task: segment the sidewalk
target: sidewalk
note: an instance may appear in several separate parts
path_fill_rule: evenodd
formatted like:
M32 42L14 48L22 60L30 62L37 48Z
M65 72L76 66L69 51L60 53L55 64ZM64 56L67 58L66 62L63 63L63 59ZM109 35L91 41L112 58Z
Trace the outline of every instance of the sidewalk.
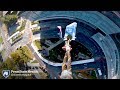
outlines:
M41 60L41 58L40 54L37 50L37 46L36 48L33 43L32 41L31 46L34 50L34 51L38 56L40 59L40 60L39 60L42 67L47 67L45 65Z

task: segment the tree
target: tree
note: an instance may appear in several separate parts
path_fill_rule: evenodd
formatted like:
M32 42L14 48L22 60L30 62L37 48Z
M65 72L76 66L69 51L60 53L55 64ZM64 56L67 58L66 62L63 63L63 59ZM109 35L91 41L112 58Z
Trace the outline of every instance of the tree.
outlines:
M1 63L0 66L0 78L4 78L2 75L2 70L15 70L20 69L21 70L25 70L26 68L24 64L24 63L29 61L30 59L31 58L27 56L30 54L31 56L31 53L27 47L22 48L24 47L17 49L16 51L11 53L11 58L8 57L6 61ZM23 76L17 77L11 76L13 77L9 76L11 77L8 77L8 79L22 79L25 78L23 79L27 78ZM31 78L33 77L28 77Z
M3 79L4 79L3 74L2 76L2 71L5 70L17 70L16 66L12 59L11 58L7 58L7 60L2 63L1 62L0 69L0 78ZM12 79L11 75L8 79Z
M11 57L15 63L17 65L18 65L20 58L19 54L15 52L13 52L12 54L11 52Z
M0 17L0 21L1 21L7 25L7 26L11 24L13 22L17 20L18 16L16 15L6 15L2 17Z
M6 61L4 62L6 65L8 69L13 70L17 70L16 65L13 60L8 57Z

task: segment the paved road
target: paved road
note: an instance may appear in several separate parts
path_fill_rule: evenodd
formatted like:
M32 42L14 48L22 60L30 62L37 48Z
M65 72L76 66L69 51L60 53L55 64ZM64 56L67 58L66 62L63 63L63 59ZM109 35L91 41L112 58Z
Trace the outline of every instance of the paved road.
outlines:
M30 28L30 23L32 23L28 20L27 19L26 25L24 31L23 38L11 46L10 42L7 41L8 37L9 37L7 33L7 30L5 26L0 26L1 28L1 35L3 39L5 51L5 56L4 54L3 60L6 60L7 58L10 54L10 53L14 51L21 46L23 46L31 42L32 41L31 37L32 39L32 32Z
M44 67L45 65L41 59L34 50L31 45L32 44L27 44L27 45L31 51L34 51L32 52L35 57L39 62L40 66Z
M31 21L27 20L26 25L24 30L23 37L20 41L16 42L12 47L13 52L14 51L21 46L23 46L31 42L32 41L31 37L32 33L31 35L32 32L30 28L30 22Z
M10 54L12 50L11 45L7 40L9 36L8 37L7 31L7 27L6 29L5 25L2 25L1 27L0 25L1 29L1 35L3 39L4 45L5 53L3 57L4 62Z

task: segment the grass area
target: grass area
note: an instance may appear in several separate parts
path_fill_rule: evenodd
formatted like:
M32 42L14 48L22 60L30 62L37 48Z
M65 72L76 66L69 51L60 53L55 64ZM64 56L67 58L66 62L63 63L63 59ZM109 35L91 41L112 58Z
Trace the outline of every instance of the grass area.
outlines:
M33 33L38 32L41 30L37 28L32 30Z
M17 20L18 16L13 14L11 15L5 15L1 17L0 16L0 21L4 23L8 26L12 23Z
M24 63L28 62L29 60L33 59L33 57L32 53L27 46L23 46L23 47L18 48L16 51L11 53L11 58L7 58L7 59L4 63L3 62L1 67L0 65L0 78L4 78L1 72L3 71L1 70L16 70L14 71L21 69L19 68L24 68L25 71ZM17 77L9 76L11 77L8 77L8 79L24 79L27 78L23 76ZM31 77L30 77L28 78L33 78Z
M35 24L39 24L39 22L37 21L33 21L32 20L31 25Z
M3 57L5 53L5 49L4 49L0 52Z
M27 62L31 60L31 58L32 60L34 56L33 55L29 48L27 46L23 46L23 47L18 48L16 51L11 53L11 57L16 61L21 61L21 60L25 62Z
M38 24L40 23L37 21L32 21L31 24L32 25L36 24L39 26L37 27L36 28L32 30L33 34L37 32L39 32L40 28L40 26Z
M31 63L40 63L36 60L35 60Z
M0 44L2 44L3 40L1 36L0 39Z
M42 47L41 44L39 40L35 40L34 43L40 51L41 49L42 51Z
M50 50L49 55L49 59L50 57L49 61L50 60L53 62L57 62L61 63L62 62L57 59L58 54L56 50Z
M21 26L17 31L21 31L25 29L26 21L27 20L24 20Z
M22 34L19 35L19 36L14 39L12 38L13 43L14 42L21 38L22 36Z
M23 50L25 55L29 57L31 59L33 59L33 55L29 48L27 46L23 46L22 49Z

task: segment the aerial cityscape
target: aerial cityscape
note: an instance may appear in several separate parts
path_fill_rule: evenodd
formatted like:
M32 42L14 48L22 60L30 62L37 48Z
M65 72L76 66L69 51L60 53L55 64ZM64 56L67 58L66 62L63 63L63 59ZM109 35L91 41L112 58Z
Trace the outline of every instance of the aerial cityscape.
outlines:
M120 79L120 11L0 11L0 79Z

